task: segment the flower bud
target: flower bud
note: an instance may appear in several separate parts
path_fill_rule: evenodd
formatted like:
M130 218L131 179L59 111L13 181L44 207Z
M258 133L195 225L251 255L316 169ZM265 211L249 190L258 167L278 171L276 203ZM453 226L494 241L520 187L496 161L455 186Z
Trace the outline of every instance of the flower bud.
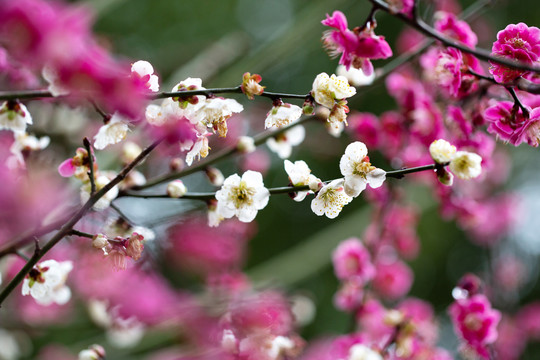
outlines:
M432 158L436 163L440 164L444 164L450 162L454 157L456 153L456 147L451 144L445 140L440 139L432 142L429 147L429 151Z
M440 183L446 186L452 186L454 177L453 174L448 171L444 168L441 167L436 170L437 177Z
M314 114L314 100L310 95L304 102L303 107L302 105L303 114L307 116L310 116Z
M143 243L144 237L138 233L134 232L130 237L128 241L128 243L126 247L126 251L127 255L131 257L134 260L139 260L141 256L144 247Z
M179 158L174 158L170 160L169 167L171 171L179 172L180 171L184 168L185 164L183 159Z
M254 95L261 95L264 91L264 87L259 84L262 79L261 75L256 74L252 75L247 71L243 76L242 86L241 84L242 91L250 100L254 100Z
M449 166L451 171L457 176L462 179L466 180L478 177L481 173L482 169L481 166L482 158L478 154L464 151L458 151L453 158Z
M255 151L256 147L254 143L254 139L252 137L244 136L240 136L238 141L237 148L237 149L240 153L247 154Z
M179 198L183 196L187 193L187 188L181 180L175 180L171 182L170 182L167 187L167 193L170 197L175 198Z
M102 234L97 234L93 237L92 246L97 249L102 249L108 245L109 244L108 240L106 236Z
M208 178L211 184L215 186L222 186L224 181L224 177L221 171L218 169L214 167L207 167L205 170L206 175Z

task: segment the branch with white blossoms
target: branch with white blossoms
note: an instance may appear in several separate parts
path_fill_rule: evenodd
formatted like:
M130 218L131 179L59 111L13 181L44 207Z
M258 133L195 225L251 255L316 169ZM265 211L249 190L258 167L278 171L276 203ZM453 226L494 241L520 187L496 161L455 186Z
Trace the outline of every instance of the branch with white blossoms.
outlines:
M134 186L127 190L143 190L170 181L184 177L197 172L205 170L208 167L240 151L237 146L233 146L221 150L208 157L204 160L180 171L174 171L148 180L144 185ZM254 136L253 135L254 145L257 146L262 145L269 139L276 138L295 127L303 124L308 121L314 119L314 117L304 117L286 126L281 127L273 131L267 131ZM122 191L120 195L121 197L124 193Z

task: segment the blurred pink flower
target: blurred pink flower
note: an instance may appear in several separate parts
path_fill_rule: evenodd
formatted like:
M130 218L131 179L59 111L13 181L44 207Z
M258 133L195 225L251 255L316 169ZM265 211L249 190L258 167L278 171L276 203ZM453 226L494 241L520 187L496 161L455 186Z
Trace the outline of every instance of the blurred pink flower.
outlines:
M438 11L435 15L436 20L434 24L434 28L448 37L463 43L469 47L474 48L478 41L476 34L473 32L467 22L458 19L457 16L449 12L443 11Z
M341 280L353 280L361 284L365 284L371 280L375 274L375 269L371 261L370 255L367 249L363 245L359 239L355 238L349 238L349 239L342 241L333 253L332 259L335 273L337 278Z
M414 275L411 269L402 261L397 260L390 262L380 261L375 264L376 270L376 274L372 283L374 290L384 298L392 300L398 299L408 293L412 285Z
M498 335L497 330L497 326L501 318L501 312L491 308L491 304L484 294L478 294L468 298L456 300L449 308L449 314L454 326L454 330L459 337L465 342L467 347L475 351L481 357L486 359L490 358L487 346L495 342Z

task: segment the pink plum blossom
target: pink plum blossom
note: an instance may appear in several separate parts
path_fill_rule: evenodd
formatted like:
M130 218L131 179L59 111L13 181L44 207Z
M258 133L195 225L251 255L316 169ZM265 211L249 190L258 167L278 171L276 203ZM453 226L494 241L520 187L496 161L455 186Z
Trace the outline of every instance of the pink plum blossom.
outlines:
M383 297L391 299L397 299L408 293L412 285L414 275L412 271L404 262L398 260L389 262L381 261L375 264L376 270L376 274L372 282L374 290L375 290Z
M499 57L509 60L513 60L530 65L536 64L540 56L540 29L536 27L530 27L523 23L508 25L505 29L498 32L497 39L493 44L492 49L492 56ZM489 70L497 82L502 83L508 83L527 72L523 70L513 69L492 61Z
M369 252L357 238L350 238L340 243L334 252L332 257L333 261L334 269L337 278L341 280L353 280L362 284L369 282L375 276L375 269L371 261Z
M352 66L359 69L362 69L365 75L370 75L373 71L373 67L369 59L384 59L392 56L392 51L390 47L383 37L375 35L373 29L369 28L362 30L349 30L346 17L341 11L334 11L331 17L327 13L327 19L321 21L323 25L336 29L325 32L323 36L323 43L328 50L331 56L337 56L341 54L339 63L343 65L348 69Z
M469 25L464 21L459 19L453 14L449 12L442 11L438 11L435 15L436 20L434 24L434 28L448 37L463 43L469 47L474 48L478 41L476 34L472 31Z
M485 295L478 294L468 298L456 300L449 308L449 313L456 333L465 343L467 347L475 351L481 358L489 359L489 352L486 345L494 343L498 337L497 326L501 318L501 312L491 308L491 304Z

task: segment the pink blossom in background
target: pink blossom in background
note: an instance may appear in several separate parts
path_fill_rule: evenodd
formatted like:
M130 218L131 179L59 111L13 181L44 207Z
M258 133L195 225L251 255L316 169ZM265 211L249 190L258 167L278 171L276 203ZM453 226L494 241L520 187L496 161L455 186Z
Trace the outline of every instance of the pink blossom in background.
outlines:
M286 299L281 293L273 291L268 291L260 293L245 296L230 303L229 314L226 318L230 321L230 326L238 336L242 337L247 335L252 332L263 331L276 336L281 335L286 335L292 331L293 321L293 317L289 304Z
M394 330L393 326L387 324L384 320L388 310L377 300L373 298L369 298L364 303L364 305L357 311L356 318L358 326L362 331L365 340L376 344L383 347L386 342L391 336Z
M416 30L408 27L403 29L400 33L398 37L396 47L398 53L405 53L410 51L414 51L426 39L424 35Z
M236 220L223 221L218 228L208 226L206 218L193 217L182 222L170 229L169 236L171 247L167 253L172 265L179 268L203 275L216 274L227 271L238 269L243 262L247 242L254 233L255 229L254 225L250 223L243 223Z
M501 291L510 293L519 291L521 287L525 284L529 275L529 269L527 265L523 263L521 259L512 254L504 254L495 260L493 267L494 271L495 284L503 290Z
M371 75L373 72L373 67L369 59L384 59L392 56L392 50L385 40L383 36L378 36L374 34L373 29L367 29L358 32L349 30L346 17L341 11L334 11L331 17L327 13L327 18L320 23L335 29L326 31L323 36L323 41L324 45L328 50L331 56L340 56L339 64L344 65L348 69L352 66L358 69L362 69L365 75Z
M353 280L362 284L369 282L375 274L375 269L371 261L370 254L359 239L355 238L350 238L340 243L340 244L335 250L332 257L336 277L341 280Z
M438 328L435 322L433 306L431 304L423 300L415 298L406 298L398 305L397 310L401 311L407 320L411 321L414 325L416 334L426 343L432 345L436 343L438 336Z
M533 341L540 341L540 302L533 302L523 306L515 316L516 324L518 328L522 330L528 338Z
M239 159L240 163L239 165L243 172L250 170L254 171L259 172L264 175L269 169L271 165L271 157L267 151L259 148L252 152L244 155Z
M498 360L519 360L527 345L527 335L515 320L507 315L503 314L502 318L499 324L498 329L499 336L493 346Z
M348 132L352 134L355 139L360 141L364 143L368 148L377 148L379 144L380 140L380 126L378 118L374 115L370 113L351 113L347 119L349 126L346 128Z
M338 291L334 296L333 303L336 308L342 311L348 312L352 312L358 310L362 303L364 299L364 284L358 282L354 280L350 280L343 283Z
M435 15L436 21L435 19L434 27L436 30L442 33L446 36L463 43L469 47L474 48L477 44L478 40L476 35L471 29L467 22L458 19L457 16L449 12L443 11L438 11Z
M497 326L501 318L501 312L491 308L491 304L485 295L478 294L468 298L456 300L449 308L449 314L453 324L455 333L464 341L466 345L472 349L481 357L487 359L489 358L489 352L487 346L495 342L498 336L497 330Z
M532 65L536 63L540 56L540 29L536 27L528 27L525 23L509 24L505 29L498 32L497 39L493 44L492 49L492 55L496 57L502 57L509 60L519 61L526 64ZM527 72L523 70L512 69L492 61L489 70L497 82L502 83L509 83Z
M402 261L397 260L388 262L384 261L378 261L375 265L377 271L372 283L374 290L384 298L393 299L397 299L408 293L412 285L414 275L411 269Z

